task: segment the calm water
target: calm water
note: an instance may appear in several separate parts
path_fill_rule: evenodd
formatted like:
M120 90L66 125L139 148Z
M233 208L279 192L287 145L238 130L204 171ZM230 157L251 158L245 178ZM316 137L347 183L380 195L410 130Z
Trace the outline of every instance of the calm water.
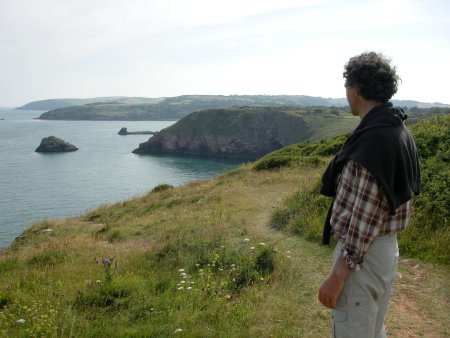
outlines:
M127 127L129 131L140 131L144 130L159 131L175 122L169 121L46 121L33 119L40 115L42 111L18 111L0 108L0 247L7 245L24 230L34 222L47 218L61 218L75 216L102 204L115 202L143 194L159 184L164 183L178 185L194 180L212 177L231 168L236 167L238 163L179 157L141 156L130 153L141 143L148 139L150 135L134 135L122 136L116 135L121 127ZM69 153L49 154L35 153L35 149L43 138L51 134L79 147L78 151Z

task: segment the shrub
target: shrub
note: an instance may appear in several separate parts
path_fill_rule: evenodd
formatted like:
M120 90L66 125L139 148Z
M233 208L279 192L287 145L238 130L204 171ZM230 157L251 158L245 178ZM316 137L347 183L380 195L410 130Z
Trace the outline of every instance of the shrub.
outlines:
M100 281L94 284L89 285L87 290L79 292L75 300L74 304L81 309L86 309L92 307L107 308L110 310L120 310L128 308L132 296L142 287L144 283L142 279L132 275L127 275L125 276L117 277L116 279L110 282Z
M256 162L253 167L254 171L269 170L280 169L280 168L289 166L293 161L293 158L290 156L284 156L280 154L275 154L271 156L264 157Z
M161 184L155 187L151 190L151 193L157 193L168 189L173 188L173 186L169 184Z
M310 190L303 191L299 191L284 201L283 205L273 213L270 222L272 226L278 229L284 229L312 240L320 240L326 213L331 202L330 199L319 194L320 187L321 185L319 180Z

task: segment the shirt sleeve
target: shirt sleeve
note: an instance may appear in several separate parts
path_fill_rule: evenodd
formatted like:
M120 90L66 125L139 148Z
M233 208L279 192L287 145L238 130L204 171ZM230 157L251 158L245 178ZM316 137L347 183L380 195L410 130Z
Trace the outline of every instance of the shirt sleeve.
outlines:
M340 206L345 205L348 209L348 223L346 227L345 242L342 253L346 263L350 269L355 271L359 270L365 254L372 243L379 233L387 206L387 202L380 190L374 176L363 166L350 160L346 165L342 173L340 185L344 188L337 192L341 201Z

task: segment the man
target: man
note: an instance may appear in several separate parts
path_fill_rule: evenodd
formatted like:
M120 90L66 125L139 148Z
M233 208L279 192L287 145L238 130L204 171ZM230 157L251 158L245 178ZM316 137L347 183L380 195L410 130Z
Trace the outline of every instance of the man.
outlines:
M401 108L395 108L389 101L396 92L399 79L395 69L383 55L369 52L351 58L345 67L344 73L346 94L352 114L361 118L360 123L347 140L328 166L322 177L322 194L334 197L324 228L324 244L329 244L330 232L339 239L333 254L333 269L319 289L318 298L321 303L332 310L332 337L378 338L385 337L384 320L388 305L392 284L396 274L398 258L398 249L396 233L404 229L410 217L411 211L411 197L420 193L420 171L416 147L411 135L403 123L406 118Z

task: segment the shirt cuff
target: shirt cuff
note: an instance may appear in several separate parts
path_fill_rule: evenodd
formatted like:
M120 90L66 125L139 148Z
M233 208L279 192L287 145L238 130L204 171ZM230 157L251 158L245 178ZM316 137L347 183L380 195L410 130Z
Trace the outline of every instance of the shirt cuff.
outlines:
M343 251L343 256L346 264L350 270L355 271L359 271L360 269L360 264L362 263L362 259L358 258L355 257L349 254L345 248Z

